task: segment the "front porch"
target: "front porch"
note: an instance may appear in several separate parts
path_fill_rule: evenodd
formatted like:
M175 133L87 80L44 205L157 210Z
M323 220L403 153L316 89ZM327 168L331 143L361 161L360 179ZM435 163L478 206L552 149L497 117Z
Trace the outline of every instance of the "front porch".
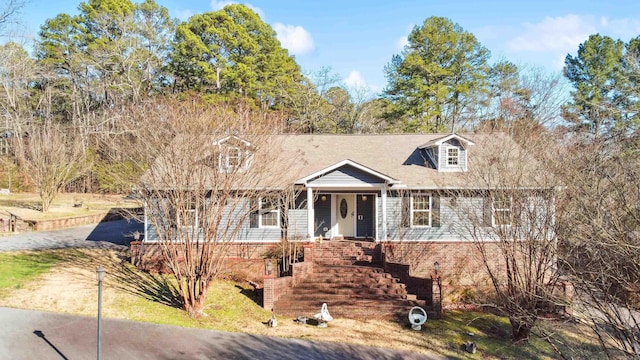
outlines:
M312 204L307 215L313 219L309 222L314 234L309 233L309 237L316 239L337 240L347 239L360 240L382 240L385 236L379 236L379 207L381 192L337 192L319 191L312 195L312 201L307 203Z
M296 185L303 186L306 190L307 230L308 238L341 239L368 239L378 241L386 240L388 236L387 222L387 193L389 188L399 182L395 179L349 160L345 160L296 181Z

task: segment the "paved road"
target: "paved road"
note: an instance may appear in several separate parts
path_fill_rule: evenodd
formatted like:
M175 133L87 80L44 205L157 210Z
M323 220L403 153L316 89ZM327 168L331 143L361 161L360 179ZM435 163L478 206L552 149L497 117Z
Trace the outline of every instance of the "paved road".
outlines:
M102 356L103 360L140 359L256 359L262 360L303 359L315 360L362 359L443 359L444 358L384 349L336 343L296 340L237 333L203 330L108 319L103 320ZM96 357L97 327L95 318L4 308L0 308L0 359L54 359L58 360L91 359Z
M123 220L105 222L95 225L89 225L55 231L35 232L29 232L10 236L0 237L0 251L30 250L77 247L121 248L126 245L132 240L131 233L136 230L142 232L143 228L142 224L138 222Z

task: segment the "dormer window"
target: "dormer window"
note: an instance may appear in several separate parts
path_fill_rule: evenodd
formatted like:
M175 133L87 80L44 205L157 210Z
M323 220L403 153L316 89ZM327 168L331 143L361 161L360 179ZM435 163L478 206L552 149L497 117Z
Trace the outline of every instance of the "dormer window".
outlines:
M253 150L253 146L248 142L235 136L230 136L216 142L218 149L216 154L217 158L217 165L220 172L225 172L229 173L238 171L243 172L249 168L251 162Z
M243 164L242 150L236 147L230 147L226 149L225 162L226 170L234 170L242 166Z
M459 164L459 157L460 151L459 153L459 148L455 147L448 147L447 150L447 166L458 166Z
M468 147L475 144L466 138L455 134L452 134L436 138L420 146L419 149L423 149L426 160L430 164L439 172L466 172L468 169Z

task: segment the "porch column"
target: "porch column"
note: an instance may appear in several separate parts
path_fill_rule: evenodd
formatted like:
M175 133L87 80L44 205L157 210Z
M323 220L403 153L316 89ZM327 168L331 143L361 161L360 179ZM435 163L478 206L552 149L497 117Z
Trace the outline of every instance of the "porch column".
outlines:
M313 240L315 232L314 231L314 210L313 191L311 187L307 187L307 197L308 219L308 236L310 240Z
M387 185L383 184L381 188L382 213L382 239L380 239L384 241L388 240L387 218Z

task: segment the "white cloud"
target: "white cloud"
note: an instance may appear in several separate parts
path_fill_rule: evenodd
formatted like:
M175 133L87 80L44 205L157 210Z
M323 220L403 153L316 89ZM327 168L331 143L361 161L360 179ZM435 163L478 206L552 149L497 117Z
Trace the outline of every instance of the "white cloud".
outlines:
M277 34L278 39L284 48L288 49L291 54L296 55L301 55L313 52L315 48L314 41L310 33L301 26L287 25L280 23L275 23L273 27Z
M400 51L404 49L404 48L408 43L408 36L403 36L396 41L396 49Z
M371 99L381 90L380 87L368 84L364 78L360 71L354 70L349 73L347 77L343 79L343 83L349 93L355 98L360 100Z
M627 42L632 38L636 37L640 32L640 20L627 18L613 19L605 17L601 17L599 23L600 27L600 31L604 34L608 34L615 38L619 38L624 41Z
M220 10L226 6L229 5L233 4L237 4L240 2L229 0L220 0L222 1L215 0L211 0L211 1L210 5L212 10L216 11ZM249 8L255 12L264 20L264 13L261 9L257 7L247 3L242 4Z
M564 64L564 60L567 54L576 54L580 44L585 42L591 34L598 34L622 40L626 42L640 33L640 20L628 18L614 18L569 14L564 16L554 17L547 17L536 23L526 23L517 28L503 29L502 33L512 33L516 35L506 42L506 52L521 58L526 61L545 65L560 70Z
M224 0L222 1L212 0L210 4L212 10L216 11L221 9L228 5L237 3L237 1L228 1Z
M186 10L178 10L176 11L176 15L179 20L184 21L188 20L190 17L194 15L193 11L189 9L184 9Z
M354 70L353 69L343 81L347 86L356 88L367 87L366 82L360 71Z
M560 51L565 53L575 51L580 43L584 42L590 34L596 34L595 18L570 14L562 17L546 17L540 22L532 24L528 23L524 24L524 31L518 36L508 42L508 48L513 51L518 52L522 51L539 52L556 52Z
M398 51L402 51L404 48L408 43L408 37L412 30L414 29L416 25L414 24L408 24L406 27L406 35L403 36L397 39L395 44L397 52Z

